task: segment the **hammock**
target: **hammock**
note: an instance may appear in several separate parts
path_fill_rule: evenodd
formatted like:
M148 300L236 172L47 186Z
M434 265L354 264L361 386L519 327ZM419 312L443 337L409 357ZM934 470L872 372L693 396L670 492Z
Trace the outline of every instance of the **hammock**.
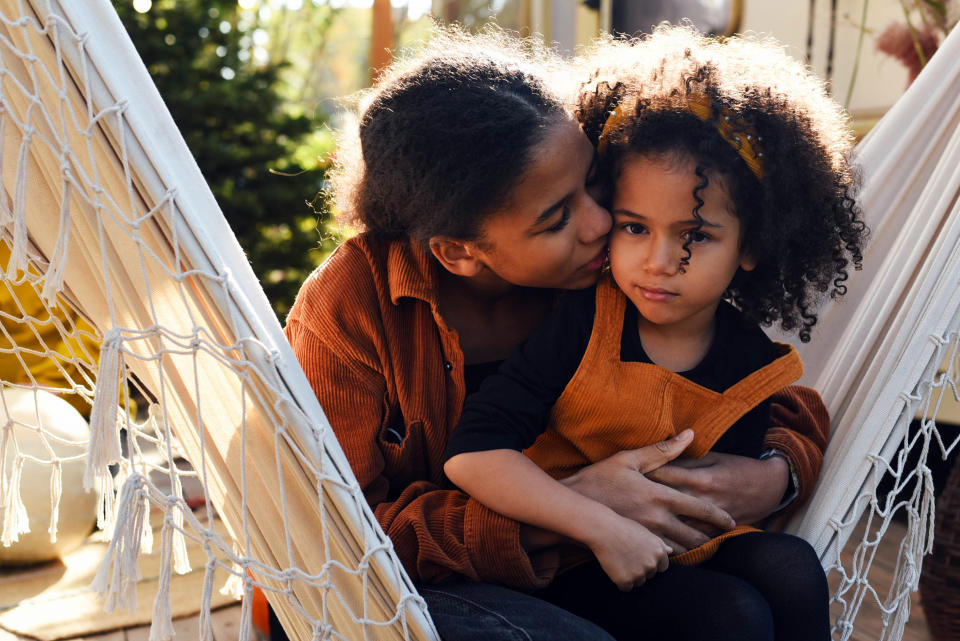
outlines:
M137 554L153 545L148 515L151 507L165 514L159 542L163 571L153 608L152 641L171 638L169 575L188 570L184 540L200 541L207 555L199 638L212 639L208 598L218 586L249 596L255 584L262 588L293 639L437 639L430 617L370 510L253 274L108 0L0 0L0 240L11 248L0 278L14 303L0 310L0 354L20 370L0 382L0 400L12 390L51 391L91 410L86 483L99 497L98 522L112 542L94 586L105 595L105 608L134 607ZM789 526L815 544L826 567L841 578L834 598L843 606L834 627L836 638L849 638L866 595L884 607L884 639L900 638L923 555L930 548L932 513L929 470L887 464L900 444L925 451L942 443L933 417L941 394L957 394L960 252L956 251L960 226L956 201L960 188L960 71L948 68L960 53L960 35L954 33L910 91L860 148L868 187L863 197L874 236L863 272L851 279L849 301L824 312L817 338L803 355L836 420L821 486L808 509ZM18 477L25 464L50 466L52 504L58 500L58 470L67 459L30 454L19 447L18 431L27 428L56 444L37 412L36 421L20 418L0 425L0 543L13 543L28 527ZM894 588L882 596L870 588L870 553L896 509L911 515ZM904 505L887 505L874 489L881 475L893 472L900 486L916 482L914 496ZM843 567L839 553L863 512L870 522L851 567ZM187 482L202 483L207 505L195 513L182 493ZM29 365L38 359L53 364L61 376L34 376ZM925 414L919 431L905 427L918 408ZM240 639L250 639L250 614L244 611ZM217 514L231 535L222 538L212 528Z
M821 392L832 418L831 438L815 495L787 529L811 541L827 568L839 573L841 581L833 598L843 605L836 624L843 640L850 637L857 613L864 599L876 601L883 614L883 639L899 639L909 614L910 592L917 589L923 556L932 550L934 512L932 479L926 456L947 456L960 440L956 432L939 431L935 418L947 396L960 400L960 120L960 32L955 28L918 78L856 149L863 174L862 206L871 231L862 271L852 275L844 301L825 307L810 344L798 346L808 375L802 382ZM895 516L905 517L909 528L899 550L892 586L886 595L878 594L867 579L878 545ZM858 523L865 530L846 568L841 562L841 552ZM887 496L876 496L875 487L885 476L895 487Z

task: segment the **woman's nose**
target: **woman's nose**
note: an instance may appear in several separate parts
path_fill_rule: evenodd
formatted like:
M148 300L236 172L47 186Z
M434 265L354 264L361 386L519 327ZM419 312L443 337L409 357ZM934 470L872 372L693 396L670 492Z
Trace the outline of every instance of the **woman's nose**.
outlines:
M580 235L581 241L585 244L592 244L609 233L612 226L612 218L609 212L588 194L585 197L584 211L580 226Z

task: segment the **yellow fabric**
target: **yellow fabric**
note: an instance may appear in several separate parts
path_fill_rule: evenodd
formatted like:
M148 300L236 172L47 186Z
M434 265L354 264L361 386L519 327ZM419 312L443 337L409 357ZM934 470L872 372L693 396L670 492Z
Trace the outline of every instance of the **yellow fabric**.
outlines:
M761 159L763 155L758 144L760 140L754 129L743 119L735 116L727 109L721 107L716 122L716 128L721 137L737 151L755 176L762 180L766 173ZM598 140L597 151L602 154L606 150L611 132L618 127L623 120L635 111L624 109L624 103L620 103L608 117ZM706 94L699 93L687 96L683 105L684 109L706 123L714 113L710 99Z
M54 392L58 390L69 391L71 387L68 378L78 385L87 384L72 360L79 359L90 369L90 378L94 376L99 353L99 343L96 330L73 311L59 305L49 311L32 285L26 282L19 285L5 280L0 287L0 327L0 380L21 384L37 384ZM90 403L76 393L66 393L61 396L85 416L90 412ZM6 242L0 241L0 270L5 271L10 258L10 250ZM66 337L61 332L58 325L66 330Z

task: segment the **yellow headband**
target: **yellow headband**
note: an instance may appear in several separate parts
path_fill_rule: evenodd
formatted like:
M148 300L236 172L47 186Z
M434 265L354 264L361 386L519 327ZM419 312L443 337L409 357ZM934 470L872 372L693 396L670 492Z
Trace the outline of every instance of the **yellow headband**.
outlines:
M763 179L765 173L761 159L763 154L757 145L760 141L754 130L746 121L731 114L728 109L720 108L720 116L716 121L716 127L721 137L735 149L758 179ZM697 93L687 97L685 105L687 111L706 123L712 115L711 102L707 94ZM620 103L608 118L605 123L597 145L598 153L603 154L607 146L610 133L628 116L622 108L624 103Z

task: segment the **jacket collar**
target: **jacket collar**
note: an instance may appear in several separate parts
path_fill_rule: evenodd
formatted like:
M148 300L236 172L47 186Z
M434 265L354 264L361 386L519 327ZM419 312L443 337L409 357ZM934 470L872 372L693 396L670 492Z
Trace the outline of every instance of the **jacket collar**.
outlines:
M388 251L388 285L392 303L396 305L401 298L408 297L423 300L435 308L438 302L438 283L439 279L438 266L432 254L416 239L409 238L391 242Z

